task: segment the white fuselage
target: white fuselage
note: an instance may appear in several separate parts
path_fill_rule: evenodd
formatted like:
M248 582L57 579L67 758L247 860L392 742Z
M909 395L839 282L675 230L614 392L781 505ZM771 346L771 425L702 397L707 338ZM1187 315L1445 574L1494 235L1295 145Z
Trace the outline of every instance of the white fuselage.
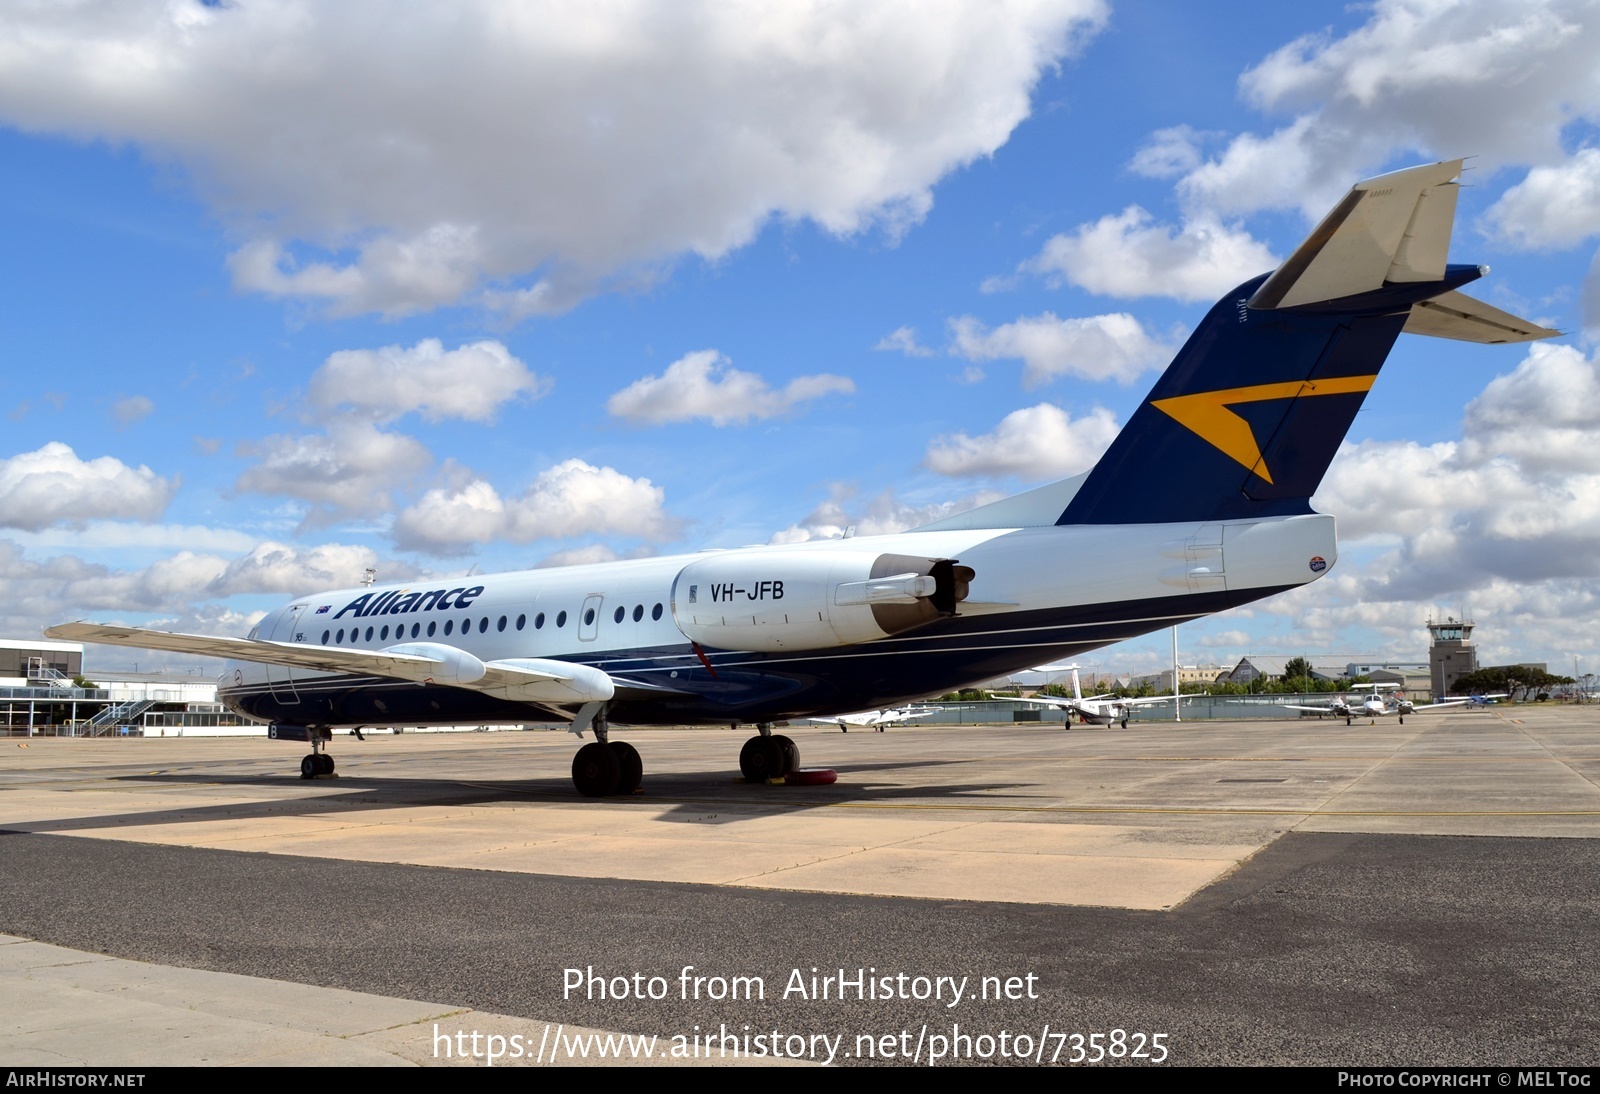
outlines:
M431 642L463 649L484 663L521 657L577 661L608 673L629 686L705 696L672 715L688 722L777 715L833 714L904 701L1030 665L1060 653L1100 646L1317 579L1336 559L1333 518L1316 514L1200 524L940 530L342 589L298 598L262 620L250 637L288 643L378 651L401 643ZM335 692L353 686L348 676L244 662L232 664L222 680L224 700L258 717L375 724L392 708L405 725L428 716L413 702L387 703L371 681L356 681L375 704L342 709ZM958 561L973 576L954 617L886 635L874 621L881 607L918 603L913 580L865 570L874 558ZM462 708L434 703L440 719L459 719ZM309 695L322 695L327 712L303 706ZM409 702L417 693L396 691L386 697Z

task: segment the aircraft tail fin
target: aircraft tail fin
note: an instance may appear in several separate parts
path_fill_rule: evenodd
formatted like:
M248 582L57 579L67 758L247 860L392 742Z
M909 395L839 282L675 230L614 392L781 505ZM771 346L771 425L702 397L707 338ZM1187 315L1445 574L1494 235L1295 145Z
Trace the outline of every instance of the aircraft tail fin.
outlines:
M1311 512L1309 502L1401 331L1488 342L1546 338L1558 333L1523 321L1454 291L1486 273L1486 267L1446 264L1462 160L1402 170L1358 183L1277 270L1247 282L1215 304L1056 520L1057 524L1164 523L1272 516Z

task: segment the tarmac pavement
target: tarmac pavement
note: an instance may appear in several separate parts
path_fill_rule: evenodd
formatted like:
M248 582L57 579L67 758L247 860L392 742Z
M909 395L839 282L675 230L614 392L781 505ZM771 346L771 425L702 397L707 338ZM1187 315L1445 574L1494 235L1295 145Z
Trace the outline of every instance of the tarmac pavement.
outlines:
M292 745L237 739L0 742L0 857L8 882L0 902L0 974L15 1005L0 1030L0 1058L9 1063L442 1062L434 1023L520 1041L529 1064L535 1039L603 1031L656 1036L685 1056L706 1035L768 1038L755 1046L813 1060L926 1061L946 1038L946 1057L1019 1058L998 1039L1027 1030L1032 1059L1068 1062L1094 1032L1124 1031L1122 1063L1155 1059L1155 1034L1173 1062L1595 1063L1600 717L1583 708L1515 707L1353 727L1334 722L1155 724L1064 733L1059 726L895 729L880 735L791 729L808 763L840 770L832 787L747 786L733 780L739 734L705 730L618 732L646 756L646 785L633 798L583 801L566 780L573 742L560 733L377 736L336 746L340 778L302 782ZM623 998L570 988L571 968L610 982L640 974ZM764 999L710 998L718 980L762 984Z

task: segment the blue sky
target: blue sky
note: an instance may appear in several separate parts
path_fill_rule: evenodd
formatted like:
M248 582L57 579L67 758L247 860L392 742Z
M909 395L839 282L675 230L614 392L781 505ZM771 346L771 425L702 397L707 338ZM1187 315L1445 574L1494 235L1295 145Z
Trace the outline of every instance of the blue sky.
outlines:
M763 7L719 4L549 6L239 3L218 7L149 0L0 13L0 408L0 633L19 636L79 616L235 634L287 596L360 578L499 569L897 529L1086 468L1215 297L1284 256L1354 180L1419 162L1471 155L1451 258L1494 267L1476 294L1570 333L1533 350L1402 339L1317 499L1341 520L1342 562L1314 587L1182 630L1182 659L1228 662L1249 651L1422 656L1430 612L1474 614L1486 658L1593 662L1600 597L1600 472L1594 257L1600 226L1600 14L1593 3L1233 4L1224 17L1197 5L1057 3ZM1103 669L1150 669L1171 655L1165 635L1105 651Z

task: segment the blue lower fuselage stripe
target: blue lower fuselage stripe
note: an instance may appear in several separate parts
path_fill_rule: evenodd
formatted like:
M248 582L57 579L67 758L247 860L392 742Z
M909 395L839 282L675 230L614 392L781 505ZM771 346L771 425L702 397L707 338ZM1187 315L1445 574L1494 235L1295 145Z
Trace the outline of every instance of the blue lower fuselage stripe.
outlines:
M977 683L1088 651L1283 591L1276 587L1156 598L1142 601L951 618L904 636L838 649L779 653L707 650L715 677L687 646L602 651L573 661L601 668L618 680L618 697L610 704L609 717L616 724L658 725L769 721L880 708ZM292 679L221 688L223 701L251 717L292 725L401 725L494 724L564 719L562 711L492 697L466 688L420 684L381 677L295 673ZM653 695L646 688L673 689Z

